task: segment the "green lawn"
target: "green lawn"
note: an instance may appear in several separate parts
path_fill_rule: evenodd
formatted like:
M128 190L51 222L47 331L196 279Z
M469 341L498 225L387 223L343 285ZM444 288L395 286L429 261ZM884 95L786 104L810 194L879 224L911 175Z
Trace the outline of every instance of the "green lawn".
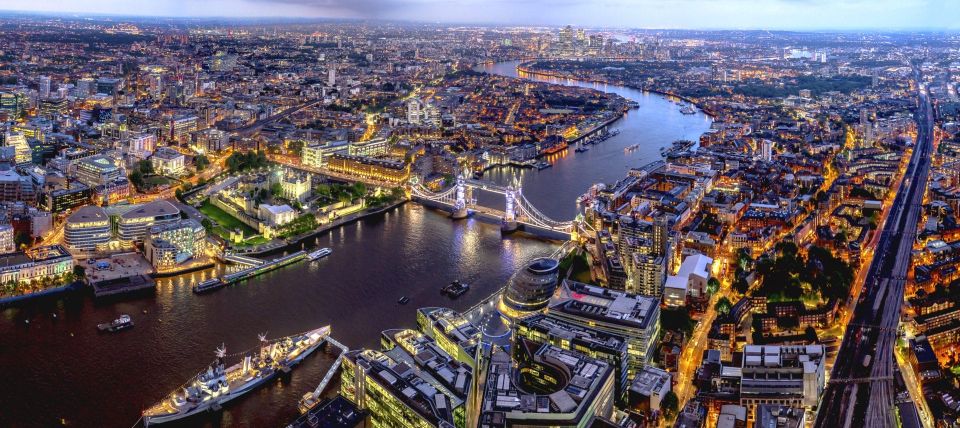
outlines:
M269 240L268 240L261 235L256 236L246 240L241 244L245 245L250 246L255 246L265 244L269 242Z
M152 176L142 178L144 182L147 186L158 186L171 183L170 179L166 177L158 175L154 175Z
M239 220L228 213L212 204L209 200L205 200L199 209L199 211L221 226L229 230L239 228L243 231L244 235L252 235L257 233L254 229Z

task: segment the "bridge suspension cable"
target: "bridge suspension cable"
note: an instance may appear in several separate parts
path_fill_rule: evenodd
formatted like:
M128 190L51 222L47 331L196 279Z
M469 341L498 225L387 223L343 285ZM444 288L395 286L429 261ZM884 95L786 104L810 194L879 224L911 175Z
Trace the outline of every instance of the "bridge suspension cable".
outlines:
M496 184L483 182L475 180L458 180L458 184L440 192L431 191L418 182L411 182L410 186L412 194L417 197L436 202L441 202L457 208L464 193L463 188L470 188L499 194L503 194L509 198L514 198L512 204L508 201L508 210L513 209L523 222L550 230L569 233L573 231L574 221L557 221L544 214L525 198L519 188L505 187ZM472 201L462 201L469 205Z

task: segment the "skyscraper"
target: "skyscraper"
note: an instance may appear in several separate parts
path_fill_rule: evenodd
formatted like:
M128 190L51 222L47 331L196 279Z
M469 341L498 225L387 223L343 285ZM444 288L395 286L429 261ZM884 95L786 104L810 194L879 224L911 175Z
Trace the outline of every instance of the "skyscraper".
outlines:
M768 139L763 139L761 145L762 143L761 152L761 159L765 162L771 162L772 158L773 142Z
M48 76L39 76L39 87L38 91L41 99L45 99L50 97L51 89L51 78Z

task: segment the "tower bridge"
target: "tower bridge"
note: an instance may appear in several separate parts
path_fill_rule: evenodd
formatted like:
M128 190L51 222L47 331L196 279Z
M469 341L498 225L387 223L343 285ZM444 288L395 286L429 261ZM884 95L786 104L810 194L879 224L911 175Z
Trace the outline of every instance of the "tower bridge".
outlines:
M500 222L501 230L505 233L521 230L533 234L550 238L568 240L575 236L575 222L554 220L542 213L523 195L521 183L517 180L506 186L468 178L461 174L457 176L456 184L451 188L436 192L426 188L417 179L411 179L410 186L412 198L421 203L450 211L452 218L458 219L476 215ZM474 192L487 192L503 195L505 203L502 210L477 204Z

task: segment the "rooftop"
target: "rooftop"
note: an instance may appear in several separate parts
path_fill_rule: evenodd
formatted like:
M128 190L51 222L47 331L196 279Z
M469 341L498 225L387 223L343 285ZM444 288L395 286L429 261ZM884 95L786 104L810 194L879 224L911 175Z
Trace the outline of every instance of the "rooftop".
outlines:
M588 357L578 352L565 350L546 344L540 346L525 340L518 343L516 352L526 352L529 358L515 361L501 347L493 346L482 399L481 426L510 426L508 420L513 419L533 425L539 419L551 421L551 425L564 425L562 419L581 420L588 408L594 407L603 385L612 378L612 369L606 362ZM552 376L530 376L528 372L541 373L549 370ZM544 386L547 380L553 380L552 384ZM596 413L603 413L602 409L596 408Z
M168 201L160 199L132 209L122 214L121 218L126 220L131 219L149 217L154 217L166 215L179 215L180 211L178 208Z
M659 311L659 300L650 296L637 295L590 285L568 280L564 280L551 300L548 308L548 313L557 313L588 318L599 321L646 329Z
M109 220L109 217L101 207L93 205L88 205L79 208L72 214L67 219L68 224L72 223L105 222Z
M337 395L318 404L307 413L299 417L291 423L288 427L299 428L353 428L359 426L363 421L366 416L366 414L347 399L339 395Z
M672 379L671 374L662 369L651 366L646 366L636 375L630 388L630 390L645 396L650 396L664 388L664 385L669 385Z

